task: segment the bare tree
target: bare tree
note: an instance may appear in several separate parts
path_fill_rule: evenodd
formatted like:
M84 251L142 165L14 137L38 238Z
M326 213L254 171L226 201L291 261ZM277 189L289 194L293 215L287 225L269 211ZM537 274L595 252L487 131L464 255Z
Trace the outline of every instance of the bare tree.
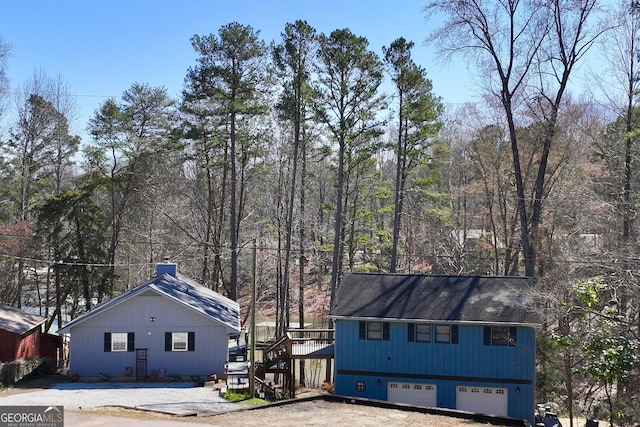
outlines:
M504 112L510 141L519 215L521 240L524 262L524 274L531 276L536 275L539 231L543 204L549 189L546 185L548 162L555 135L558 116L572 72L603 30L590 23L597 9L597 0L582 0L578 1L556 0L545 2L512 0L480 2L475 1L455 2L438 0L429 2L425 9L428 17L440 12L447 17L445 23L431 34L427 40L435 43L443 55L464 54L477 66L479 75L483 78L490 99L498 101ZM527 196L517 129L517 111L528 110L545 128L538 155L538 165L533 188Z
M6 72L7 64L10 53L10 46L6 43L0 37L0 123L6 109L6 101L9 95L9 81Z

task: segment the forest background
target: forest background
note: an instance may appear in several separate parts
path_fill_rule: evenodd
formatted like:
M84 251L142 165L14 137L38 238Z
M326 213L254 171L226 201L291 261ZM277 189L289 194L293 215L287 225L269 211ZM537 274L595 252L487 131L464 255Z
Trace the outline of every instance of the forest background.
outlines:
M538 400L559 402L561 412L606 418L618 424L638 424L640 410L634 404L640 394L638 246L635 219L638 202L637 146L638 46L639 15L636 3L584 0L455 2L433 0L424 4L423 16L439 20L424 35L442 59L463 59L472 71L480 101L455 105L438 96L425 68L413 58L414 41L396 37L376 52L365 38L344 27L324 34L302 19L286 24L279 38L266 41L254 27L234 21L189 40L197 58L185 72L181 96L171 97L165 87L135 81L118 97L105 98L86 121L86 134L72 131L76 97L65 80L38 69L17 87L7 80L12 41L0 39L0 93L6 125L0 129L0 302L35 309L48 318L47 327L65 322L152 276L157 261L177 262L180 272L242 303L250 299L253 265L257 265L257 298L272 307L278 335L292 322L326 322L326 314L344 271L485 275L526 275L540 278L539 309L545 319L538 334ZM585 77L591 90L577 97L570 92L587 55L599 70Z

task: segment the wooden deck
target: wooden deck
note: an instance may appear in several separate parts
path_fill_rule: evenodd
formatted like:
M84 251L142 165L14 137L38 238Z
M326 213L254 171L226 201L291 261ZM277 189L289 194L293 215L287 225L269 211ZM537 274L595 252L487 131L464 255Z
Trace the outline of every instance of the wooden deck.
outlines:
M335 342L333 329L289 329L286 334L281 337L273 343L263 349L264 369L265 373L283 374L284 378L283 388L289 391L292 398L295 390L294 382L295 360L323 359L330 360L334 358L334 354Z

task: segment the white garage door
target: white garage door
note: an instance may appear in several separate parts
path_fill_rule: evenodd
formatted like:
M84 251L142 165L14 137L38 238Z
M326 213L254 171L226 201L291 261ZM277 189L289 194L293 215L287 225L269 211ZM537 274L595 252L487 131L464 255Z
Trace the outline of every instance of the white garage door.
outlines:
M506 388L494 388L466 386L458 386L456 390L456 409L482 414L504 416L508 416L508 397Z
M430 384L388 382L388 389L387 400L391 402L404 403L415 405L431 407L437 407L437 394L436 385Z

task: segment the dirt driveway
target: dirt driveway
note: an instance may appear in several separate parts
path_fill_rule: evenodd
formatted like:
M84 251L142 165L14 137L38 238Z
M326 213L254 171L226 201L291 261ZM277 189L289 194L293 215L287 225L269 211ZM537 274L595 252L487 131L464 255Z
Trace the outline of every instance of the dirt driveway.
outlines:
M135 383L127 385L109 383L85 384L78 383L56 382L50 379L32 381L11 389L0 391L0 405L54 405L65 406L65 425L89 427L104 426L147 426L184 425L249 426L280 427L284 425L311 426L343 425L347 422L359 426L401 426L428 425L434 427L471 427L487 425L458 418L403 410L359 405L346 402L307 398L293 401L292 403L251 408L241 403L230 403L221 398L210 388L192 386L188 384L143 384Z

